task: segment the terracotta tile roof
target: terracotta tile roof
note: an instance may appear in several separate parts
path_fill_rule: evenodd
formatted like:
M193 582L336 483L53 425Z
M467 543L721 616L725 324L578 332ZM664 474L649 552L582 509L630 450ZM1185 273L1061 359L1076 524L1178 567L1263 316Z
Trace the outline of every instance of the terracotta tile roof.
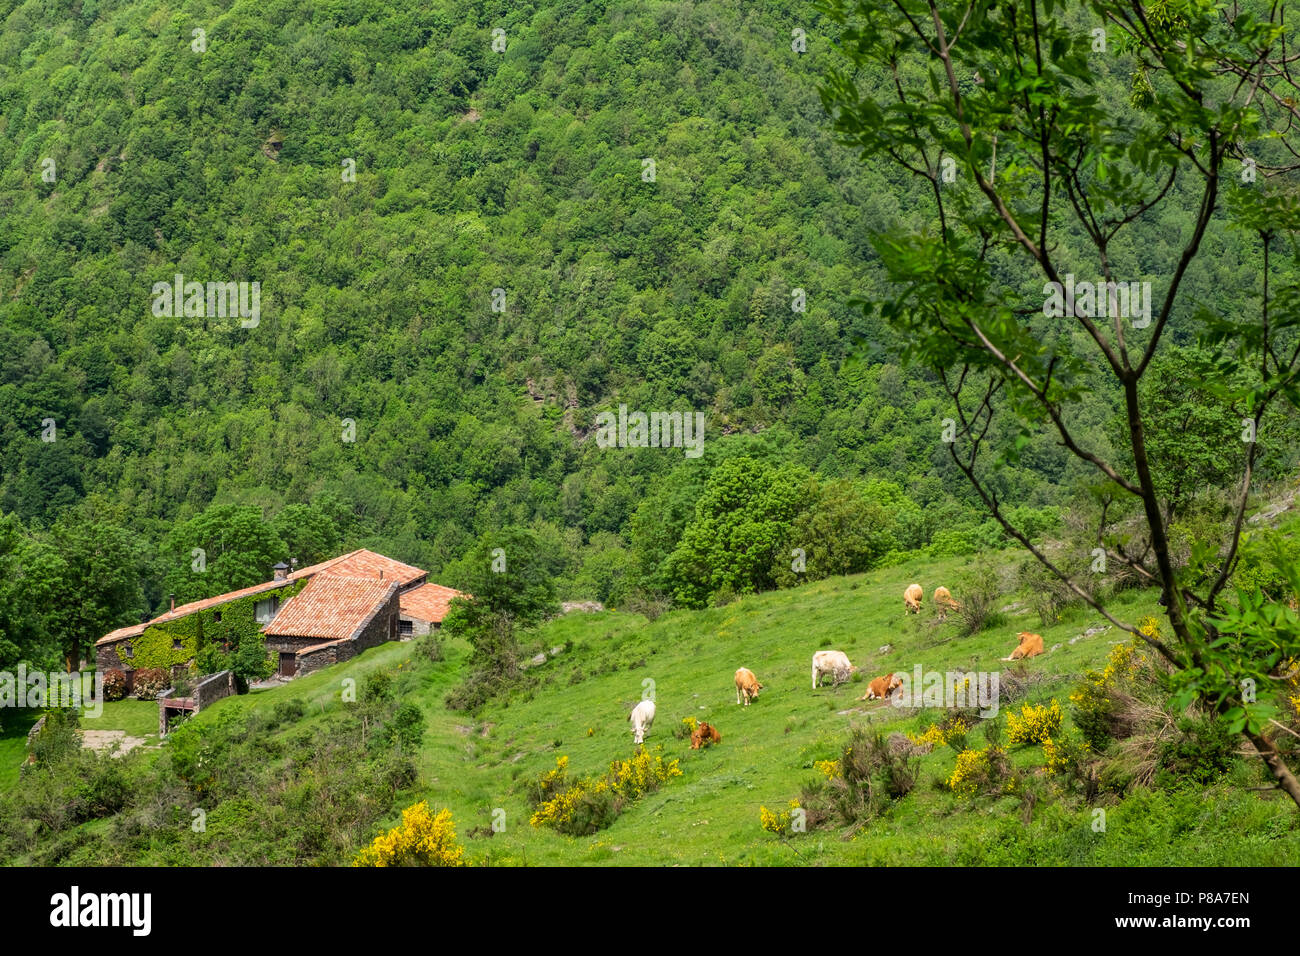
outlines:
M471 596L451 588L432 583L427 583L400 594L400 605L402 614L415 619L439 624L446 615L450 601L459 596L466 597Z
M247 596L288 586L289 581L271 581L181 605L145 623L117 629L96 641L96 646L111 643L143 633L146 627L175 620L193 613L226 603Z
M273 620L262 628L265 636L290 636L318 638L322 643L348 638L359 632L398 589L398 582L386 576L381 582L378 578L348 576L331 572L317 575L295 596L287 601Z
M119 628L113 631L96 641L96 646L111 643L142 634L148 625L144 623Z
M380 578L381 571L384 580L396 580L402 587L426 577L427 572L366 549L360 549L318 564L299 569L288 576L290 581L326 572L360 578Z
M285 580L271 581L182 605L143 624L132 625L115 630L97 640L96 646L114 643L142 634L148 626L167 622L247 596L284 587L293 582L325 573L331 576L339 576L376 581L395 582L402 588L415 583L417 591L428 572L365 549L359 549L321 563L300 569L289 574ZM431 620L441 620L440 616Z

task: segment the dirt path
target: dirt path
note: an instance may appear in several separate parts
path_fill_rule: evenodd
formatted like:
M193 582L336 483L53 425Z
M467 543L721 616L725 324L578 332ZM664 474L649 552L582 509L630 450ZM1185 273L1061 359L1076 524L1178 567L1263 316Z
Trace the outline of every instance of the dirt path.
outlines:
M120 756L138 747L148 745L148 738L130 736L120 730L107 730L103 731L89 730L82 730L82 747L100 752L107 752L114 756Z

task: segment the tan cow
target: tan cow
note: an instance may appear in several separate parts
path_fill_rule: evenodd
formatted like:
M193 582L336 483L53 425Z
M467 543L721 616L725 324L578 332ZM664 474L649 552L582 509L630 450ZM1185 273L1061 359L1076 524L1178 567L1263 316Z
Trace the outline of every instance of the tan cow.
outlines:
M920 613L922 604L923 592L921 585L914 583L907 587L904 594L905 608L905 613Z
M748 706L752 699L756 699L763 686L749 669L742 667L735 672L735 682L737 693L737 704L742 704L742 698L744 706Z
M935 589L933 598L934 604L938 609L941 617L946 615L947 611L961 611L961 604L954 599L951 593L946 587L941 586Z
M1012 652L1010 657L1001 660L1007 661L1014 661L1044 654L1044 643L1041 635L1028 632L1020 632L1018 636L1018 645Z
M894 674L886 674L871 681L866 694L860 700L888 699L891 694L902 687L901 678Z

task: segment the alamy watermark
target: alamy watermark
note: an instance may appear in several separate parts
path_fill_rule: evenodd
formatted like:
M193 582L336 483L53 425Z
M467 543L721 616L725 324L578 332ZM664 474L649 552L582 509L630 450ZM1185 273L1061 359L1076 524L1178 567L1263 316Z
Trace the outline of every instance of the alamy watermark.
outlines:
M1000 682L999 672L925 671L918 663L911 674L900 672L895 675L901 682L901 686L890 700L894 707L940 707L955 708L978 707L982 718L995 718L999 710Z
M6 671L0 672L0 707L39 709L49 707L65 707L82 709L86 717L97 718L102 715L104 699L103 690L103 675L99 672L61 672L27 671L25 664L18 664L17 673Z
M214 282L185 281L183 274L177 273L171 283L162 281L153 284L151 292L153 296L152 314L161 317L199 317L216 318L239 317L242 328L256 328L260 321L260 281Z
M596 417L597 430L596 441L598 447L643 448L683 448L686 458L699 458L703 452L705 417L704 412L628 412L628 405L620 404L616 415L612 412L599 412Z
M1045 283L1043 290L1045 297L1042 314L1047 317L1080 316L1091 318L1120 317L1132 319L1132 327L1140 329L1149 327L1151 319L1151 282L1108 282L1100 278L1096 283L1085 281L1076 284L1074 274L1066 274L1064 283L1052 282Z

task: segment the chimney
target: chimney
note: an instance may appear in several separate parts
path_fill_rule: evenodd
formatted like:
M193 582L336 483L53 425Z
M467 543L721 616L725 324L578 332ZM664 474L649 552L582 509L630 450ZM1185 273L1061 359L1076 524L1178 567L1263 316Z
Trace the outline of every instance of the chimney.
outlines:
M170 596L170 608L173 613L175 610L175 595L173 592Z
M273 569L274 574L273 581L281 581L286 580L288 567L284 562L278 562Z

